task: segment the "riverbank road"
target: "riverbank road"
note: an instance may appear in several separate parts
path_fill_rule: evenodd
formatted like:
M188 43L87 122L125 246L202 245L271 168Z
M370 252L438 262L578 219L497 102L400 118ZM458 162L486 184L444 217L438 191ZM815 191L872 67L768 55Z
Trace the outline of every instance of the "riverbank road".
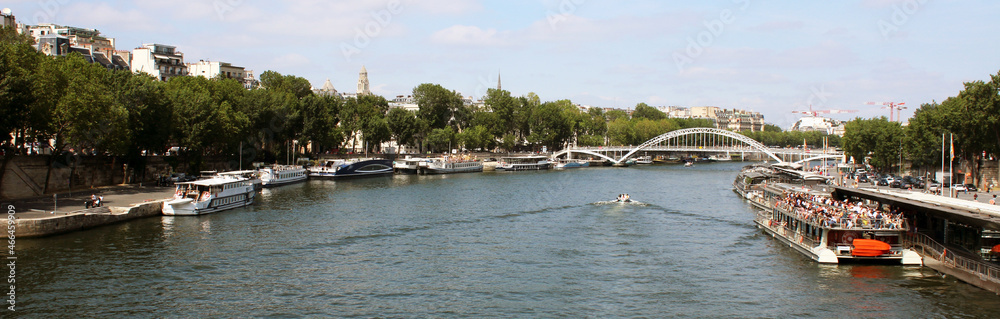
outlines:
M86 190L63 193L52 196L2 202L7 203L12 203L16 211L15 216L20 219L28 219L47 218L60 215L66 215L85 210L85 203L93 195L104 196L104 207L126 207L136 204L173 197L174 187L164 187L129 185L122 185Z

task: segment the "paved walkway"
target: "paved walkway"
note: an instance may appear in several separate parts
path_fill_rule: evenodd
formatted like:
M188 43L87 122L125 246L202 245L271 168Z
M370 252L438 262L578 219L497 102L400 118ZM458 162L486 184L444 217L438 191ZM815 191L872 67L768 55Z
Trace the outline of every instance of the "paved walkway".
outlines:
M169 198L173 196L174 187L164 187L129 185L107 187L91 190L64 193L53 196L23 200L17 200L13 202L16 217L23 219L46 218L56 215L64 215L85 209L85 202L89 200L92 194L104 195L104 207L118 206L123 207L144 202Z

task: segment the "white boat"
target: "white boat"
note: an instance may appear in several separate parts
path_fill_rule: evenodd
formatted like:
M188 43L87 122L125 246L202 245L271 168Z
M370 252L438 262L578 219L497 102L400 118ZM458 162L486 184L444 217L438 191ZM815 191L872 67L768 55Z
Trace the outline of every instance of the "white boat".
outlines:
M829 178L812 173L775 166L753 165L744 168L733 183L736 191L756 208L755 225L776 239L819 263L836 263L866 261L883 261L909 265L922 265L921 256L904 244L903 239L909 231L909 223L903 215L887 210L885 206L859 200L841 200L831 194L832 187L825 184Z
M652 164L653 164L653 160L652 156L640 156L642 157L637 157L635 160L635 164L645 165Z
M333 178L336 172L341 165L346 164L347 161L342 159L333 159L331 160L327 160L320 166L310 167L308 170L308 174L310 178Z
M520 157L501 157L499 163L495 169L499 171L512 171L535 170L546 170L551 168L551 164L546 156L522 156Z
M402 159L398 159L393 162L393 169L396 173L405 174L417 174L422 164L424 164L429 160L425 158L414 158L407 156L407 158Z
M684 167L693 167L694 165L694 163L692 162L685 162Z
M272 165L274 166L258 169L258 171L263 187L271 187L289 184L303 181L308 179L307 170L299 166L277 165Z
M230 176L187 182L177 183L174 198L163 203L163 214L171 216L190 215L200 215L249 205L253 203L256 193L250 181L244 177Z
M556 163L555 166L556 169L565 169L576 168L589 167L590 165L589 161L576 159L568 159L566 160L561 160Z
M447 174L456 173L479 172L483 171L483 163L481 162L452 157L445 158L435 158L419 163L421 171L426 174Z
M261 190L263 187L262 181L259 176L258 172L254 170L243 170L239 171L232 171L222 172L215 174L219 177L239 177L246 178L257 191Z

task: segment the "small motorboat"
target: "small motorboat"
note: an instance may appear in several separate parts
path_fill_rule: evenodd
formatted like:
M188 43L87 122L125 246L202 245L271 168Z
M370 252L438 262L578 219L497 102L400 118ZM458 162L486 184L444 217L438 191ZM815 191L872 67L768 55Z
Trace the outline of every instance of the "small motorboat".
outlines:
M632 201L629 194L621 194L616 198L616 202L623 203L628 203L632 202Z
M692 167L694 166L693 162L685 162L684 167Z

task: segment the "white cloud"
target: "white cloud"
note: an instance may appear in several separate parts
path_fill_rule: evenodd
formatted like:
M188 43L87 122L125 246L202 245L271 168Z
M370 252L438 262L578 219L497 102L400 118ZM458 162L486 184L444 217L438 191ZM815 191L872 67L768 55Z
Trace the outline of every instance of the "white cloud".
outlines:
M430 39L433 43L453 45L488 46L499 46L506 45L509 33L505 32L499 32L495 29L482 29L476 26L455 25L439 31L431 35Z

